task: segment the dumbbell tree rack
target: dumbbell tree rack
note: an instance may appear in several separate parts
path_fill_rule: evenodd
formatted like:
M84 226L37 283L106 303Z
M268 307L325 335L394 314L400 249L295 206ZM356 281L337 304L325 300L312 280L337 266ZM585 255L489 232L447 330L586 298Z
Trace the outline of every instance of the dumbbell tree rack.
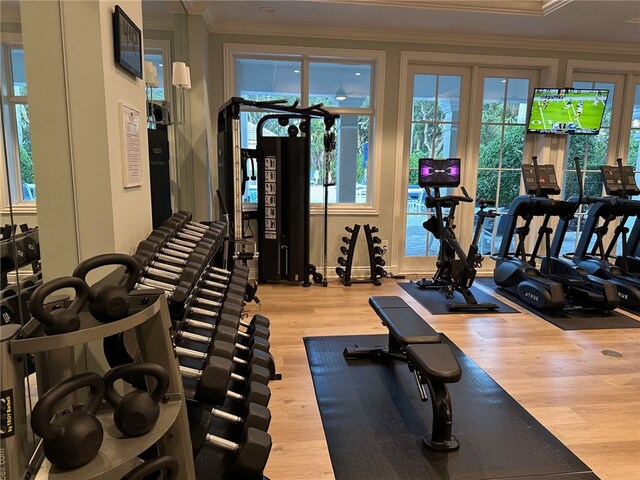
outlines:
M195 471L191 449L189 429L181 377L175 357L171 338L169 334L171 324L166 300L161 292L156 290L147 290L143 292L131 292L132 314L125 318L111 323L100 323L86 311L80 312L81 328L75 332L48 336L44 334L42 325L34 319L30 320L10 342L10 351L13 356L36 353L36 373L44 378L38 378L39 387L43 392L63 378L50 379L49 375L65 376L66 367L56 368L55 359L62 358L69 353L73 356L73 346L95 341L133 329L137 339L141 360L160 364L170 376L169 389L160 406L160 417L154 429L146 435L126 439L116 428L112 420L113 412L110 408L99 409L96 415L104 429L104 439L97 457L86 465L72 470L58 470L45 458L41 448L37 448L26 470L31 474L26 478L72 480L85 480L101 478L119 478L140 462L137 456L156 443L160 455L170 455L178 461L181 479L195 480ZM47 308L65 307L68 300Z
M367 223L363 227L367 244L370 271L370 275L366 278L355 279L351 278L351 271L358 234L361 226L356 223L353 228L353 232L348 247L348 251L344 268L344 275L339 275L344 286L350 286L354 283L372 283L376 286L381 286L377 272L377 260L378 256L375 252L375 245L373 240L372 229Z

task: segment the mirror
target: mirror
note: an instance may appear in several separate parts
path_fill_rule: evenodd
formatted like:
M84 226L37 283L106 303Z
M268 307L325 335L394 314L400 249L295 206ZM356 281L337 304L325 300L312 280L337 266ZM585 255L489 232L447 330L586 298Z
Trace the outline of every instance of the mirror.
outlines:
M189 111L189 89L175 84L180 82L177 77L179 72L174 72L174 65L179 62L189 65L188 18L187 12L181 1L169 1L143 0L143 26L144 60L154 65L157 82L150 83L146 77L149 114L149 149L151 169L152 200L154 212L154 228L157 224L156 217L164 219L167 211L181 209L193 211L194 201L193 187L194 183L191 148L191 125ZM165 214L156 214L157 209Z
M2 305L1 324L15 323L24 324L29 318L26 304L31 293L42 281L41 271L36 200L37 194L31 146L27 81L25 67L25 53L22 43L20 13L20 1L3 2L1 30L1 48L0 52L1 70L2 149L2 163L0 198L0 226L2 230L0 237L0 292Z

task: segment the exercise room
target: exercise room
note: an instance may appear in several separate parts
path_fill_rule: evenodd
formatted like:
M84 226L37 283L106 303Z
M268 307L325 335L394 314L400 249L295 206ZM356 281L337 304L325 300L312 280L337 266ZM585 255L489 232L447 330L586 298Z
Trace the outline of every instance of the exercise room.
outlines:
M1 397L0 478L10 480L405 480L640 480L640 2L621 0L425 1L343 0L0 0L0 84L3 137L0 176L0 393Z

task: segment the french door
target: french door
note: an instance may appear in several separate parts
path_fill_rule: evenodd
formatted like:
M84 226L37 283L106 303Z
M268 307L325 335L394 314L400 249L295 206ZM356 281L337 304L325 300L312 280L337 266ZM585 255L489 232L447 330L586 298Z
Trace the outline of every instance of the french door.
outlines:
M403 167L405 199L402 206L404 235L398 269L405 272L430 272L434 270L440 242L421 226L434 212L424 206L424 190L418 187L418 158L461 157L461 183L472 197L496 199L499 217L483 225L479 242L480 250L486 257L485 268L493 268L487 254L497 250L502 234L500 218L508 211L509 204L521 192L520 169L523 159L531 156L531 141L527 141L526 126L529 98L538 78L538 70L420 65L410 65L407 91ZM477 209L473 203L463 203L457 207L455 216L456 234L465 250L471 242L475 226L475 213Z

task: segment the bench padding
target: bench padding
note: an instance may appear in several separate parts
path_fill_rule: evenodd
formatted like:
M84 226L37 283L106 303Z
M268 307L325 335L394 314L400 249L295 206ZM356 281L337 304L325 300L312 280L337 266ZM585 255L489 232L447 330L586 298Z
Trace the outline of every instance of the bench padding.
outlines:
M369 303L393 336L402 346L410 344L427 344L440 343L441 339L437 332L427 323L401 298L397 296L375 296L369 298Z
M419 344L417 345L408 345L406 348L406 353L409 363L421 373L423 373L431 380L438 380L445 383L453 383L459 381L462 373L460 366L448 344Z

